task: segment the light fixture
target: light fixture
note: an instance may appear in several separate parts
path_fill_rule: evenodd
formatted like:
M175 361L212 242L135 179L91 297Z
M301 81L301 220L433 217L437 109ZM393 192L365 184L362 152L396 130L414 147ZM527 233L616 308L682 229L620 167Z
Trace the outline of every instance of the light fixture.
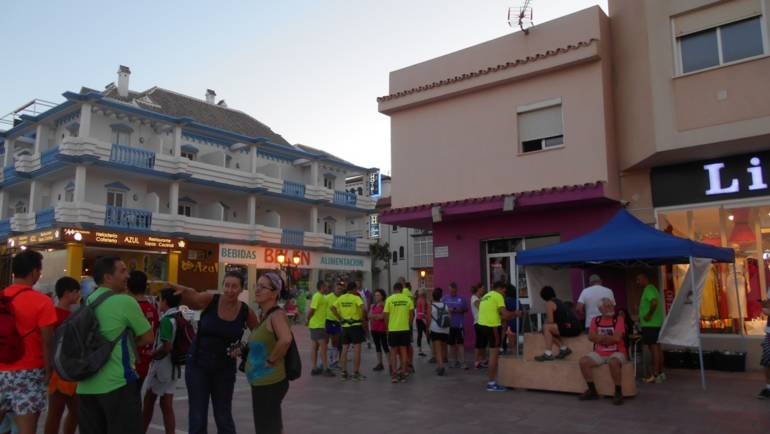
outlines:
M60 235L60 232L57 230L56 230L54 235L56 239L57 238L58 239Z
M281 253L279 253L276 257L278 263L282 265L285 263L286 259L286 258L285 254Z
M735 216L731 214L731 215L728 216L728 220L733 221L734 221L735 217Z
M73 237L76 241L82 241L83 237L81 233L80 232L76 232Z
M180 240L178 243L178 247L183 248L187 245L186 244L184 240Z
M736 209L734 215L730 215L731 219L729 220L735 220L734 227L728 241L732 244L746 244L756 242L756 238L754 232L749 225L749 209L746 208Z
M22 251L26 250L27 248L27 246L23 245L20 246L20 247Z
M424 270L420 270L420 276L421 278L425 278L426 274L426 271Z
M292 261L295 266L297 266L300 264L301 260L301 259L299 255L295 253L292 258Z
M11 239L7 241L9 242L8 243L10 247L14 247L15 245L15 240Z

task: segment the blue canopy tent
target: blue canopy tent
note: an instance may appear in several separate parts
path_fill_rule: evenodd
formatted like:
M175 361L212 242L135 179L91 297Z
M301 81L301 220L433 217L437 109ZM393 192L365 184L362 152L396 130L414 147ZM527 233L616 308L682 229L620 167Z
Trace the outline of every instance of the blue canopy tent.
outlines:
M626 267L642 265L653 266L673 264L689 264L692 270L694 258L703 258L722 263L735 263L735 251L728 248L720 248L671 235L656 229L640 221L622 208L611 220L601 227L574 239L562 243L523 251L516 255L516 266L586 267L597 265L617 265ZM702 345L699 344L702 383L705 390L705 374L703 370ZM694 274L690 272L693 288L695 284ZM700 299L698 303L696 312L700 312ZM700 344L700 329L698 328L698 341ZM739 288L736 281L736 293Z

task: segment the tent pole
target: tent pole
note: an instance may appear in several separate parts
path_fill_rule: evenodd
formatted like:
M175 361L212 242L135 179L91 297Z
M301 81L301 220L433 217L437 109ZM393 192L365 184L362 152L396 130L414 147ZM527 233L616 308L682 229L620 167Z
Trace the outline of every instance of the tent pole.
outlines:
M705 367L703 357L703 349L700 322L700 309L701 301L699 297L696 303L695 315L696 321L696 328L698 335L698 344L699 360L701 379L702 387L704 391L706 390ZM689 261L690 263L691 289L694 293L695 287L695 278L694 274L695 270L693 257L690 257Z
M736 296L736 300L738 312L738 317L740 329L740 335L743 336L745 332L744 320L744 316L742 310L742 306L740 298L740 292L738 284L736 263L734 260L733 265L733 270L735 290Z

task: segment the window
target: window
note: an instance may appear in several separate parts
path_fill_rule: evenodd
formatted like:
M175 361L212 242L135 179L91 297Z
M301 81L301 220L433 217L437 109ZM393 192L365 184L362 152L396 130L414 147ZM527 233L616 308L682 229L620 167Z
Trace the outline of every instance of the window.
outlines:
M27 212L27 206L25 202L21 201L20 201L15 204L14 208L14 212L17 214L26 214Z
M180 204L178 207L178 214L183 216L190 217L192 216L192 206L188 204Z
M335 231L335 222L332 220L325 220L324 223L324 233L328 235L333 235Z
M562 110L561 99L545 103L536 104L537 108L519 108L517 117L518 123L518 130L520 145L520 153L526 153L540 151L564 145L564 140L562 120ZM543 108L543 104L549 104Z
M358 187L357 192L358 195L361 196L363 195L363 191L362 187Z
M232 157L228 155L225 160L225 167L227 168L231 168L232 162Z
M74 202L74 190L68 190L66 191L65 192L65 197L64 201L67 202Z
M433 249L432 236L421 236L414 238L414 248L413 250L414 266L419 267L432 267L433 263Z
M397 233L398 229L398 226L396 225L392 225L391 228L392 228L391 231L393 233Z
M762 33L761 16L751 18L712 28L685 35L678 38L681 60L681 67L682 73L692 72L764 54L764 44Z
M107 205L115 207L124 207L124 192L120 191L112 190L108 190L107 195Z
M399 259L404 259L404 256L405 250L403 246L400 246L399 249Z
M130 127L120 124L113 124L112 127L112 143L125 146L130 146L130 136L133 131Z
M191 161L195 161L196 159L196 154L192 152L186 151L181 151L181 156L182 158L186 158Z
M324 187L330 189L334 189L334 182L335 178L332 176L327 176L329 175L325 176L324 177Z
M397 264L398 262L398 253L397 251L393 251L392 254L392 260L393 264Z

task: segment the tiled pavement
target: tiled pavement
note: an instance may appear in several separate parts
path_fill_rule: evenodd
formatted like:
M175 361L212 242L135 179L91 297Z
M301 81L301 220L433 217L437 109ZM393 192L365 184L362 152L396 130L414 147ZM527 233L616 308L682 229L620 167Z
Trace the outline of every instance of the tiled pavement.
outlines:
M652 433L744 434L770 432L770 402L760 401L754 397L763 380L759 373L741 374L707 372L708 392L701 391L698 371L671 371L667 383L659 385L640 385L639 395L620 407L613 407L609 400L583 403L573 395L518 390L499 393L485 392L485 375L481 372L450 369L447 377L437 377L425 358L416 361L417 375L404 384L391 384L387 375L370 371L376 362L374 350L364 350L363 369L369 379L359 383L310 376L308 372L292 384L283 405L286 433L392 433L421 432L429 434L450 433L470 434L516 432L532 434L545 433L631 434ZM253 432L249 387L242 373L238 379L233 406L238 433ZM184 385L180 384L175 403L179 433L187 433L187 403ZM309 343L308 331L302 327L294 327L307 372ZM149 434L163 433L160 412L156 412ZM215 433L216 429L210 416L209 433Z

